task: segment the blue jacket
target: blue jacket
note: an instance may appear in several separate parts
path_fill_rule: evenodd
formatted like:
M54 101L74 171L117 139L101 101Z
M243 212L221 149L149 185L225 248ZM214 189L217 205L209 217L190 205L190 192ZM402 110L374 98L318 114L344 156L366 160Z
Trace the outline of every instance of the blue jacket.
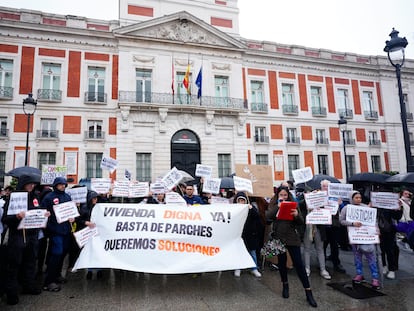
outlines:
M55 188L53 191L47 194L42 201L41 205L46 208L51 214L48 221L47 228L49 234L56 235L67 235L71 234L72 227L68 220L62 223L57 223L56 216L52 207L56 204L60 204L66 202L68 202L72 200L69 194L63 191L60 191Z

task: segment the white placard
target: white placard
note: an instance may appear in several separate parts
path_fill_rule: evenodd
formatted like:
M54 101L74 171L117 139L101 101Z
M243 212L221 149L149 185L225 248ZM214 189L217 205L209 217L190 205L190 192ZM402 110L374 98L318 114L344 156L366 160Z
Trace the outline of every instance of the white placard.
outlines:
M91 178L91 189L99 194L104 194L109 193L111 188L112 182L111 178Z
M52 206L55 213L56 219L59 224L63 222L67 221L72 218L75 218L79 216L79 212L75 202L73 201L68 201L70 202L66 202Z
M103 157L100 164L101 169L105 169L110 171L111 173L116 170L117 166L118 166L118 162L117 160L110 157Z
M151 183L150 187L150 191L155 194L165 193L168 190L165 187L164 183L161 182L161 181L157 181L153 183Z
M87 192L88 190L86 186L82 186L84 187L69 188L65 189L65 192L69 194L71 197L72 201L76 202L77 203L86 203L87 199Z
M199 164L197 164L196 167L195 176L201 177L210 178L212 174L213 167L211 166Z
M162 179L162 181L167 189L170 190L176 186L180 181L183 177L181 173L181 172L178 171L176 167L173 167Z
M351 184L349 184L333 183L332 182L328 184L328 195L329 197L342 198L346 198L346 199L350 198L351 194L353 190L353 185Z
M292 171L292 175L294 179L295 183L304 183L312 179L313 177L313 175L311 167L307 167L299 169L293 170Z
M379 208L386 209L398 209L400 208L399 203L399 195L398 193L386 192L371 192L370 197L371 195L371 202L372 206Z
M129 185L129 197L132 198L136 198L147 197L149 194L149 184L148 182L144 182L132 181Z
M47 211L46 209L33 209L25 212L25 216L20 222L18 226L18 229L23 229L46 228L48 217L44 216Z
M210 204L231 204L230 200L226 198L218 196L212 196L210 199Z
M327 192L325 191L320 191L316 192L306 193L304 195L306 203L308 209L313 209L322 207L327 204L328 197L327 196Z
M23 211L27 211L28 201L28 192L11 192L10 197L9 204L7 212L7 215L14 215L18 214Z
M92 237L97 236L99 235L97 227L91 228L90 229L87 225L86 227L80 230L73 233L74 236L76 241L80 248L82 248L89 242Z
M128 180L117 180L113 182L112 196L117 197L128 197L129 195L129 187L130 181Z
M61 177L66 178L67 174L67 167L65 166L51 165L47 165L43 164L42 167L41 185L52 185L56 177Z
M242 178L237 176L233 176L234 186L237 191L246 191L252 194L253 194L253 187L252 182L250 179Z
M358 227L348 226L348 231L349 243L352 244L379 244L379 236L376 227L370 226L364 226Z
M187 205L186 201L184 199L181 195L176 192L172 191L173 192L167 192L165 195L165 202L168 204L182 204Z
M327 203L324 207L324 208L329 210L331 211L331 215L336 215L338 211L339 206L337 198L329 197Z
M311 211L311 212L307 214L306 219L306 224L325 225L331 225L332 223L332 215L330 210L328 209L320 208L316 208Z
M208 193L218 194L220 191L220 187L221 179L219 178L206 178L205 180L204 178L203 188L203 192Z
M346 221L351 222L359 222L367 226L375 226L376 224L377 210L378 209L370 207L361 205L355 205L349 204L347 205L346 206Z

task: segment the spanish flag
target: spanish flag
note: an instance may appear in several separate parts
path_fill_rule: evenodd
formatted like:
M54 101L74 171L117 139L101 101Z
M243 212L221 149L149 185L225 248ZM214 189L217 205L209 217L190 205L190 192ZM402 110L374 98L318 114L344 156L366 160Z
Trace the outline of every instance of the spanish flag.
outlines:
M183 84L186 89L188 94L191 95L191 89L189 80L190 74L190 63L189 65L188 63L187 68L183 81Z

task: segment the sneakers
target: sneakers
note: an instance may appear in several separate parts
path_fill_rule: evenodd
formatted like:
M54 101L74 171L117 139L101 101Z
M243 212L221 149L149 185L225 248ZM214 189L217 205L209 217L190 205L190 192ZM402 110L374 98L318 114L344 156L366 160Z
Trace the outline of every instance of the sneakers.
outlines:
M378 290L380 289L380 285L379 280L375 279L372 279L372 283L371 284L372 288Z
M307 268L306 266L305 270L308 277L310 276L311 272L310 268Z
M238 269L234 271L234 276L236 277L240 277L241 273L241 271L242 270Z
M383 266L383 271L382 272L385 276L389 271L387 266Z
M252 270L249 272L255 276L255 277L260 278L262 276L260 272L256 269Z
M57 292L61 290L60 284L59 286L57 283L51 283L46 285L43 288L43 290L53 292Z
M389 271L386 275L387 278L390 279L395 279L395 272L393 271Z
M321 276L322 277L327 280L330 280L331 278L331 277L327 270L321 270L320 274Z
M353 280L353 283L359 284L363 282L364 282L364 277L361 275L357 275L353 278L352 282Z

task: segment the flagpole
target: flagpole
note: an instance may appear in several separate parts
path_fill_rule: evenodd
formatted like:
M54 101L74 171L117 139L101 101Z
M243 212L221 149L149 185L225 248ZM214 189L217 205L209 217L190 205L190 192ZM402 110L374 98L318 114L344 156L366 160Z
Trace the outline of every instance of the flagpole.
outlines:
M175 83L174 79L175 75L174 68L174 56L173 54L171 58L172 70L172 82L171 86L172 92L172 103L174 106L175 102L175 94L174 83Z

